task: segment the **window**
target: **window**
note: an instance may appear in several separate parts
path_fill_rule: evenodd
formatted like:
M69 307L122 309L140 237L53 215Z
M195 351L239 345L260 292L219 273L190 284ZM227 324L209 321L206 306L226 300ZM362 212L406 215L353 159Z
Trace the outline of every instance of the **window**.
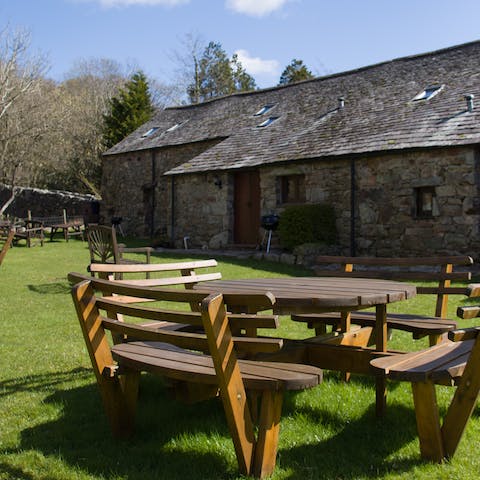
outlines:
M150 136L157 131L159 127L153 127L151 128L146 132L142 135L142 137L146 137Z
M294 203L305 203L305 175L301 174L296 174L294 175L290 175L282 176L278 177L278 181L279 193L278 198L279 204Z
M443 89L443 85L433 85L435 86L430 86L418 94L413 98L413 101L428 100L437 94Z
M256 116L260 116L264 114L270 110L272 107L273 109L274 104L265 104L260 110L253 115Z
M430 218L434 216L438 215L438 209L436 197L435 187L431 186L425 187L419 187L415 189L416 212L416 217L421 218Z
M177 129L181 124L182 123L179 123L175 124L167 129L166 132L171 132Z
M257 128L263 128L268 126L278 119L280 117L270 117L264 121L258 125L257 124Z

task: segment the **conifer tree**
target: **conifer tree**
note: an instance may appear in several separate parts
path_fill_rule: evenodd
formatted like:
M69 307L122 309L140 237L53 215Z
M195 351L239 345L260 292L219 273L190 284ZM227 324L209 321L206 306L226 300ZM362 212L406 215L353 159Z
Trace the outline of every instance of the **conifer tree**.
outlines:
M310 70L305 65L302 60L293 59L290 64L286 67L282 73L279 81L279 85L286 85L291 83L309 79L314 78L314 76Z
M218 96L231 94L238 91L248 91L256 88L255 80L245 71L236 54L230 59L222 47L220 43L210 42L206 47L201 57L195 65L195 80L187 87L187 93L191 102L196 103L210 99Z
M112 147L152 117L154 110L149 90L148 81L145 75L141 70L132 75L131 79L120 89L118 94L111 99L109 103L109 113L104 116L104 122L103 141L106 148Z

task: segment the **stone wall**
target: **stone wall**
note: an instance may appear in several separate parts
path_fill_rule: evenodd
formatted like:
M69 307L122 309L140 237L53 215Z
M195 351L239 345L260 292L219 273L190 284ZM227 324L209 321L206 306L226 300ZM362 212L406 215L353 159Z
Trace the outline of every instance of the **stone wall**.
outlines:
M480 218L479 199L479 155L474 149L464 148L451 148L362 159L357 160L356 176L358 192L357 197L357 226L356 233L358 253L382 256L395 255L476 254L480 246L478 231ZM415 191L417 187L434 187L436 195L436 210L431 218L420 218L416 216Z
M62 216L64 208L69 216L83 216L87 222L98 222L99 202L94 196L62 191L57 191L29 188L20 188L18 193L13 201L6 210L5 214L12 217L23 218L27 217L30 210L32 217L49 217ZM4 185L0 185L0 205L2 205L11 197L11 189Z
M479 234L480 212L479 178L480 162L478 152L469 148L449 148L426 151L358 157L353 160L355 167L355 220L354 245L356 254L380 256L466 254L475 255L480 246ZM233 208L233 195L232 180L227 173L218 174L223 186L221 190L214 186L215 174L182 175L175 178L175 245L182 246L182 236L188 236L192 246L206 246L213 249L232 242ZM278 203L278 176L305 174L306 203L326 203L335 206L338 236L336 251L341 254L350 254L352 241L351 220L351 176L352 159L323 160L261 167L261 214L277 213L281 215L284 206ZM428 186L435 188L437 209L431 218L419 218L416 214L415 188ZM279 244L274 233L273 244Z
M189 160L219 141L208 141L153 150L148 150L103 157L102 198L100 211L101 221L108 224L112 217L122 217L122 229L126 234L144 237L152 237L160 243L169 242L171 221L171 178L163 175L168 170Z
M279 204L278 176L305 174L305 195L307 203L325 203L333 205L336 212L338 237L336 251L341 254L350 254L353 237L356 254L381 256L398 255L474 254L479 250L480 196L480 155L474 148L461 147L351 158L304 161L281 165L264 166L260 168L261 204L261 215L276 213L281 215L284 205ZM154 224L155 237L182 249L185 239L191 248L221 248L233 242L233 173L223 172L182 175L171 177L162 176L162 172L191 158L211 145L205 143L165 149L156 153ZM129 233L148 235L150 212L148 189L152 182L152 152L143 152L130 157L106 158L104 164L104 197L103 214L124 216ZM420 187L434 187L436 208L431 218L421 218L416 215L416 190ZM352 238L351 199L351 185L352 163L354 167L355 187L355 230ZM273 246L279 243L274 233Z
M207 173L176 176L174 178L174 227L169 229L169 236L174 239L173 244L177 247L183 247L183 238L188 237L188 246L202 248L221 248L232 242L233 228L233 187L230 180L230 176L226 173Z

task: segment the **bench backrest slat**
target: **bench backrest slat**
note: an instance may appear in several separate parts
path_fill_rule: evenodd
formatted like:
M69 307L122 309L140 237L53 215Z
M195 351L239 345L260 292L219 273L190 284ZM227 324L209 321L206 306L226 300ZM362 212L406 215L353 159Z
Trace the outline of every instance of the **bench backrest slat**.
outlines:
M328 276L378 278L390 280L436 283L436 285L417 286L417 293L436 295L436 300L434 316L443 318L447 317L448 295L453 294L471 296L480 294L480 290L473 285L464 288L460 287L452 287L452 282L466 282L472 279L472 273L466 268L473 264L473 259L469 256L464 256L429 257L353 257L331 256L320 256L316 258L315 273L319 276ZM455 266L465 267L458 271L453 271Z
M126 286L118 283L84 276L83 280L74 289L74 298L80 317L84 319L82 327L89 342L98 335L105 335L104 329L110 330L115 334L143 340L166 342L183 348L206 351L206 338L204 331L199 331L198 327L204 327L200 311L188 311L191 304L199 305L210 293L200 293L190 290L154 289L147 287ZM260 328L275 328L277 324L277 317L273 315L234 314L229 322L235 331L241 331L248 336L248 331ZM230 294L224 298L234 305L243 305L248 304L251 308L261 310L267 306L271 309L275 298L270 294L246 295ZM277 339L268 340L257 338L239 339L239 348L260 351L271 351L279 348L281 342ZM106 298L103 296L108 286L109 296L118 294L143 299L141 304L125 304L114 296ZM196 331L187 331L176 328L168 330L167 323L174 327L180 324L197 327ZM143 304L144 299L162 302L161 307ZM139 325L138 320L148 320L153 323L147 325ZM79 280L78 274L71 274L68 278ZM122 321L116 319L119 314L126 316ZM185 306L183 310L179 310L180 304ZM88 284L88 289L79 286ZM169 304L170 308L164 307L165 303ZM84 296L81 300L78 295ZM137 319L137 323L131 321ZM91 325L95 326L93 331ZM256 302L259 306L255 307Z

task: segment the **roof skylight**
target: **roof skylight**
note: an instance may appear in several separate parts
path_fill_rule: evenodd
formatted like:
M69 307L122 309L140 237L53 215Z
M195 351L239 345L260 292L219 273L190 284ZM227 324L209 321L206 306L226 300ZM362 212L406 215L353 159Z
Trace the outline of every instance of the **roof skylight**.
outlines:
M154 133L160 128L158 127L152 127L146 132L142 135L142 137L146 137L150 136Z
M272 108L273 108L274 104L266 104L258 111L253 115L255 116L259 116L263 115L267 112Z
M428 100L437 94L443 89L443 85L434 85L428 87L413 98L413 101Z
M269 117L269 118L265 120L256 127L258 128L263 128L268 126L278 119L280 117Z
M181 124L182 123L177 123L167 129L166 132L171 132L177 129Z

